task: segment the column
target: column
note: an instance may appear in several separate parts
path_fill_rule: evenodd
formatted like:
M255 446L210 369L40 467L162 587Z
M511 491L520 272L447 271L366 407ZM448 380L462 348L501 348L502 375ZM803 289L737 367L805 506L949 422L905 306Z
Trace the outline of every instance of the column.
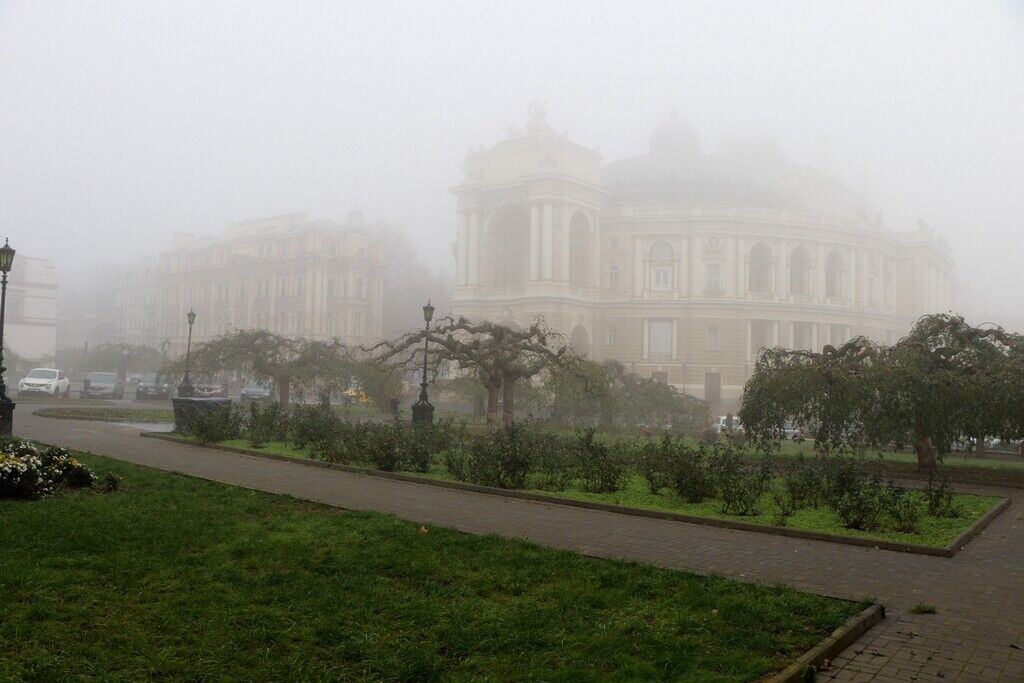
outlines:
M746 348L745 355L747 364L751 362L752 344L752 323L749 319L746 322Z
M591 238L591 286L596 287L600 287L601 283L601 260L602 240L599 216L595 213L592 217L592 222L593 230Z
M530 232L529 255L529 277L530 281L536 281L540 278L541 248L541 205L537 203L533 203L530 207Z
M542 279L547 280L552 280L553 254L553 231L552 220L553 206L549 203L543 203L542 226Z
M772 321L772 346L775 347L779 346L779 321Z
M479 213L473 212L469 214L469 223L468 230L469 234L468 243L468 254L467 258L468 266L468 285L479 285L479 248L480 236Z
M672 360L674 361L678 360L679 352L679 323L678 319L673 319L672 342Z
M648 360L649 338L649 322L647 319L643 319L642 324L643 325L642 332L642 343L641 356L642 360Z
M457 273L458 273L457 282L460 286L468 284L468 252L469 230L469 216L466 212L459 215L460 221L457 242L457 256L458 260Z
M561 226L561 256L560 279L566 282L570 282L570 213L571 209L567 204L562 204L559 210Z
M634 236L633 245L633 255L634 259L633 272L633 294L635 298L641 296L644 289L644 270L639 238Z

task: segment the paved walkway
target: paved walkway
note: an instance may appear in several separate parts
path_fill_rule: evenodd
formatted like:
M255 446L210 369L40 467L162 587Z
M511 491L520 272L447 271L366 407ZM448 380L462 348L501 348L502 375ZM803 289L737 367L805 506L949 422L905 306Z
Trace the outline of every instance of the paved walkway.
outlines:
M854 681L1024 681L1024 490L989 490L1018 500L954 558L923 556L538 503L348 473L140 438L134 429L111 424L42 418L17 410L14 433L161 469L353 509L381 511L414 521L450 527L473 533L492 533L609 558L627 558L663 566L775 584L782 583L816 593L849 598L873 598L886 604L888 617L845 652L819 680ZM908 609L918 602L936 605L936 615L912 615Z

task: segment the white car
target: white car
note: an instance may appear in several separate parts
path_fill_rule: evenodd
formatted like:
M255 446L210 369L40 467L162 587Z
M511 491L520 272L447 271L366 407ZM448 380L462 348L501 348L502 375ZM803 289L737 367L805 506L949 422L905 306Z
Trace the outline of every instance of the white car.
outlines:
M54 397L61 396L66 398L70 396L70 381L63 371L51 368L37 368L30 371L18 384L18 395L33 394L46 394Z

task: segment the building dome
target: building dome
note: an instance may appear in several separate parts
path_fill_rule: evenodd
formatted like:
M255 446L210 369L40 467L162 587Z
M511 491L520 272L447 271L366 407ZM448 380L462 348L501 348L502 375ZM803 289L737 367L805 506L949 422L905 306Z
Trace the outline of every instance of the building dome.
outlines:
M649 151L653 155L690 156L698 153L699 141L697 133L693 126L680 120L674 110L669 118L657 126L651 134L649 144Z

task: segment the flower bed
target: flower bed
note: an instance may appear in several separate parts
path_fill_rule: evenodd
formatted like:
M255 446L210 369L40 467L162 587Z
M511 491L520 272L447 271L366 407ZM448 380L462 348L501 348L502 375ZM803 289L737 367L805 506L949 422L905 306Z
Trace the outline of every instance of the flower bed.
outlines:
M567 499L754 525L944 549L977 524L1002 499L953 492L946 480L935 478L920 490L907 489L881 477L866 462L851 458L777 460L726 442L702 447L667 435L660 439L603 441L587 430L567 437L526 423L480 434L469 433L464 426L446 420L427 427L345 421L325 409L301 408L289 416L272 408L256 408L223 444L387 472L405 471L413 475L508 490L530 492Z
M62 488L92 487L96 480L90 469L73 457L66 448L55 446L45 446L26 441L12 440L0 444L0 499L37 499L54 494Z

